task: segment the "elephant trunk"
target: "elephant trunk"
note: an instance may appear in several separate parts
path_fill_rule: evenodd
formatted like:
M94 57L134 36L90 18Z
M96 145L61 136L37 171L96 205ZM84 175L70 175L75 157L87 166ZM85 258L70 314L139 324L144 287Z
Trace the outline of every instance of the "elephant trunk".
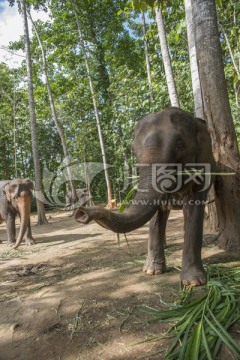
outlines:
M118 233L126 233L134 230L142 226L150 220L159 207L161 199L163 198L163 194L153 189L152 180L152 170L150 165L148 168L140 169L140 179L138 191L130 206L121 214L107 210L99 206L87 207L81 207L76 210L75 214L75 218L78 222L86 224L93 220L104 227Z
M18 200L18 207L20 218L20 228L19 232L18 237L14 246L13 245L13 249L16 249L21 243L26 232L30 217L31 203L31 196L28 194L24 196L22 194L21 196Z

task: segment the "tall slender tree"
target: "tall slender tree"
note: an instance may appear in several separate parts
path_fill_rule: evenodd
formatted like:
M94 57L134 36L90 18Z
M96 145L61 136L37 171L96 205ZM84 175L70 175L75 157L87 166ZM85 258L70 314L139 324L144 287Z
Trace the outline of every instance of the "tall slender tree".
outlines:
M73 181L73 175L71 169L71 161L69 152L67 146L64 130L61 123L58 118L57 114L54 100L49 79L48 72L46 56L44 47L38 32L37 27L34 22L31 15L30 11L28 11L28 16L31 22L33 27L41 50L43 67L43 71L45 78L45 82L48 94L52 117L54 121L56 127L61 141L62 146L65 159L68 179L69 185L70 190L73 195L73 201L75 202L77 198L76 191Z
M24 29L24 39L26 55L27 74L28 86L29 108L30 115L31 129L32 150L34 166L35 180L35 192L37 201L38 219L37 224L40 225L48 223L45 214L45 210L43 201L42 184L42 176L41 172L39 152L38 145L37 130L37 126L35 110L35 106L33 86L32 68L31 57L30 43L28 26L27 15L26 0L21 0L20 2L22 15L23 19Z
M192 13L191 0L184 0L186 17L187 31L188 42L189 54L190 61L191 75L193 92L194 104L195 116L200 118L204 118L203 106L203 102L201 89L199 75L197 58L194 34L194 27Z
M132 6L137 10L145 10L148 6L155 7L155 11L158 34L163 62L166 79L168 90L171 105L179 108L180 104L175 81L173 71L171 58L166 35L164 22L161 5L161 0L142 0L144 1L132 0Z
M160 6L158 4L155 8L156 19L161 50L165 72L168 89L171 105L174 106L179 107L179 101L175 82L173 72L169 50L167 42L167 39L165 31L164 22L162 14L162 10Z
M89 62L88 55L85 45L82 32L81 26L78 15L77 10L77 9L74 2L72 0L73 10L76 21L79 38L79 41L81 49L83 53L86 70L89 83L90 90L92 98L93 106L97 125L98 133L100 144L102 156L104 170L106 183L107 187L107 201L109 206L111 206L112 194L111 184L110 179L108 168L106 153L105 148L102 131L100 120L99 112L97 102L96 95L94 89L93 82L91 74Z
M145 16L144 11L141 11L142 24L144 43L144 47L146 63L146 67L148 82L149 91L150 97L150 101L152 105L154 99L153 96L153 91L152 82L150 65L149 52L147 38L147 34Z
M103 41L104 37L103 33L104 25L99 26L99 21L101 17L97 15L99 15L99 9L97 5L96 7L95 1L89 0L83 0L81 7L81 11L84 12L84 19L86 23L87 29L87 34L88 38L92 43L94 56L96 60L96 70L98 74L99 72L98 85L101 89L101 93L105 103L105 107L109 103L111 103L111 95L109 91L110 82L109 73L107 67L107 63L105 57L105 51ZM107 7L104 3L102 7ZM111 109L108 107L108 111ZM109 14L110 18L112 16ZM100 30L101 36L99 33Z

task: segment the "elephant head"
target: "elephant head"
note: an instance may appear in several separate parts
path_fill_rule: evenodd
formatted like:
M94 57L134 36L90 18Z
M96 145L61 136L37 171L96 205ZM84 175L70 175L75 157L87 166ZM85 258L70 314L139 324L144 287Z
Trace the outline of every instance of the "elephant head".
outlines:
M165 185L168 187L168 192L159 189L159 181L163 175L158 172L158 164L174 164L181 165L183 169L185 165L191 163L205 163L213 162L211 147L211 140L204 120L194 118L188 113L178 108L170 108L159 112L148 114L142 117L136 125L134 133L133 147L133 151L136 156L139 166L139 174L140 176L138 189L136 195L131 204L122 214L106 210L98 206L82 208L78 208L75 213L75 219L81 223L87 223L92 220L94 220L104 227L110 229L115 232L124 233L131 231L142 226L149 221L161 204L161 201L167 197L169 192L173 192L169 184L170 178L166 179ZM197 184L190 182L186 185L181 187L178 192L190 191Z
M16 179L7 183L4 188L4 192L9 203L12 208L19 214L20 218L20 228L18 236L16 243L12 248L17 248L20 244L26 232L28 224L30 217L31 204L32 196L33 183L28 179Z

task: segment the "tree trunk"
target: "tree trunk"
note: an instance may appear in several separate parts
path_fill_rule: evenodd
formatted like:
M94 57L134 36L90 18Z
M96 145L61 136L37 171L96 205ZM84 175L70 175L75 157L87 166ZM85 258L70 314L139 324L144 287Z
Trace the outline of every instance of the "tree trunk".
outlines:
M194 31L199 69L200 82L204 101L204 111L206 115L213 143L214 154L218 167L218 172L222 173L216 177L216 202L219 224L219 245L223 248L229 250L235 250L240 249L240 242L239 238L240 228L240 209L239 205L240 191L240 159L237 142L228 96L221 51L217 23L217 19L216 8L214 0L191 0L193 13ZM229 174L235 173L234 176Z
M96 96L94 91L92 78L91 76L90 69L87 52L85 48L85 46L82 34L81 27L77 12L73 3L73 10L76 20L79 37L80 43L81 48L83 53L89 84L90 90L92 97L93 104L95 115L97 126L100 144L103 162L105 177L107 188L107 197L108 205L111 206L112 195L112 191L111 186L107 163L105 148L103 138L101 126L100 121L99 113L97 105Z
M144 12L143 11L141 12L142 18L142 26L144 41L144 47L146 63L146 69L147 73L148 83L150 98L150 105L152 105L154 100L153 95L152 83L150 67L149 53L148 48L148 44L146 36L146 25Z
M166 33L165 32L164 23L162 15L162 11L160 7L156 7L155 9L157 25L158 29L158 33L163 60L166 78L168 89L171 105L174 106L179 107L179 102L176 87L172 68L170 55L167 43Z
M189 53L191 73L192 87L193 91L194 105L194 110L195 116L200 118L205 119L205 113L204 115L202 92L200 83L198 66L195 41L194 30L193 18L192 13L191 0L185 0L185 12L186 16L187 32ZM206 224L208 231L215 232L218 230L217 211L216 211L214 186L212 186L207 196L207 203L209 203L206 210L207 212L207 217L205 218Z
M190 62L191 74L193 92L194 102L195 116L204 119L203 104L202 95L199 76L198 65L197 61L195 41L194 34L194 27L192 15L191 0L185 0L185 9L187 28L188 45Z
M52 116L60 138L63 150L64 156L66 162L66 166L69 184L69 189L73 195L73 202L77 201L77 196L75 187L73 181L73 177L71 169L69 153L67 147L64 131L62 126L58 119L57 115L54 101L48 76L47 64L45 52L44 48L36 27L29 10L28 15L33 27L40 47L42 55L43 67L43 71L44 73L46 86L48 94L49 100Z
M35 191L37 202L38 220L37 225L47 224L48 222L45 215L45 210L43 201L42 184L42 178L40 164L37 135L37 127L35 111L35 107L33 87L32 72L31 56L30 49L30 44L28 27L26 5L26 0L21 0L21 7L23 19L24 27L24 34L26 57L27 72L28 86L29 106L31 127L31 131L32 149L34 165L35 181Z
M15 175L16 179L18 177L17 160L17 150L16 133L16 98L15 87L15 83L14 85L13 103L13 119L14 127L13 132L14 150L14 165Z
M87 162L87 158L86 154L87 154L86 146L84 144L84 175L86 187L89 199L88 200L86 204L87 206L91 206L94 205L92 198L91 189L91 185L89 169L89 163Z

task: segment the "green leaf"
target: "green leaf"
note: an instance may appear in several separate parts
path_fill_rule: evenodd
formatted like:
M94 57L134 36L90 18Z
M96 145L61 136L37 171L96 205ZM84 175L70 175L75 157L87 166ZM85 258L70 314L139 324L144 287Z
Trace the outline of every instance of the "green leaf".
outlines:
M205 330L204 332L204 328L202 325L202 341L207 357L208 360L213 360L209 347L207 338L206 337Z
M138 186L137 185L131 189L127 195L119 208L118 213L122 213L128 204L131 199L133 195L136 191Z
M193 340L192 340L190 356L192 360L198 360L199 358L199 352L201 341L202 325L202 321L201 319L197 326L193 334Z
M209 320L204 314L204 318L209 325L215 333L230 350L236 355L240 358L240 348L238 344L236 342L221 325L216 319L214 315L212 313L211 315L215 324L209 321Z

